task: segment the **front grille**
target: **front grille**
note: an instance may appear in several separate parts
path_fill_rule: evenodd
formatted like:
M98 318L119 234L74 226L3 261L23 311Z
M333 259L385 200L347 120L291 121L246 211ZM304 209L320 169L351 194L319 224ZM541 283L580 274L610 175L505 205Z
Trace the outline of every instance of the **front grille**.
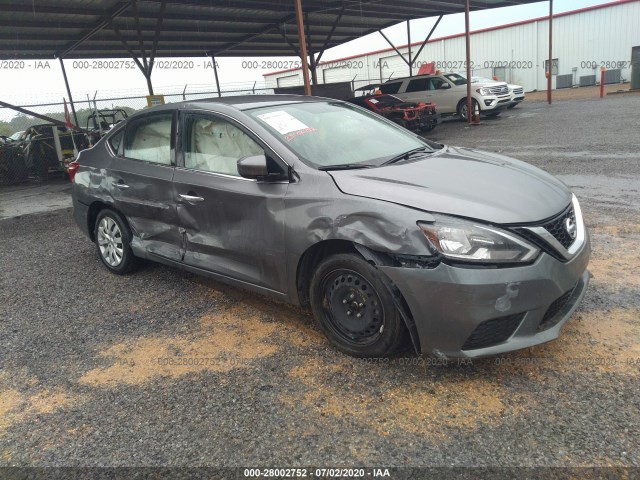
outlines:
M497 86L489 87L488 89L491 94L495 95L499 95L508 94L509 90L507 86L503 85L504 86Z
M570 204L562 213L543 223L534 225L526 225L529 227L542 227L548 231L566 250L573 244L574 240L566 230L566 219L571 218L574 223L576 222L574 209ZM561 262L566 262L566 259L561 252L552 247L546 240L524 227L516 226L513 230L521 236Z
M523 88L517 88L513 90L514 94L519 95L524 93L524 92Z
M566 221L569 217L575 225L576 222L574 209L572 205L571 205L561 214L550 221L542 225L562 246L566 249L570 247L574 240L567 231L566 226Z
M575 287L566 292L552 303L548 308L540 322L538 326L538 330L542 331L552 327L556 325L562 317L559 314L563 309L567 303L571 296L575 288Z
M483 322L476 327L467 339L462 347L462 350L471 350L490 347L502 343L511 337L520 324L524 316L524 312L518 314L492 319Z
M549 246L547 242L543 241L542 238L530 231L525 228L516 228L515 231L522 237L538 247L543 251L550 255L556 259L562 262L566 262L566 259L558 252L554 249Z

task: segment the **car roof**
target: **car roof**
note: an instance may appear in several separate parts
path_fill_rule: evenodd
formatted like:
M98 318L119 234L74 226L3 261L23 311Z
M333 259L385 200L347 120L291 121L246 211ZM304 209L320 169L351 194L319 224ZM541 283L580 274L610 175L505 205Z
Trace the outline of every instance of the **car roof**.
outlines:
M294 103L325 102L329 101L334 102L339 101L334 99L313 96L293 95L245 95L191 100L166 104L137 112L135 113L145 113L151 111L156 111L182 109L211 109L212 107L221 106L238 110L249 110L255 108L276 106Z

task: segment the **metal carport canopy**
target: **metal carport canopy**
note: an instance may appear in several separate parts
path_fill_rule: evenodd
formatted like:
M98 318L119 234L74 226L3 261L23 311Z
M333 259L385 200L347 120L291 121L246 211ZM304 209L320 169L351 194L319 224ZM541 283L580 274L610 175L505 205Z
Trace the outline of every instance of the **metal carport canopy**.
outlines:
M410 38L409 19L466 12L467 57L469 61L469 11L533 3L540 0L245 0L33 0L0 0L0 59L59 59L74 117L77 118L63 59L132 58L147 80L149 94L153 94L151 77L156 57L243 57L296 55L301 59L306 94L310 94L309 69L315 79L316 65L325 50L401 22L407 22L407 33ZM220 90L215 60L213 64L218 94Z
M20 0L0 0L0 59L96 58L152 57L243 56L286 56L299 53L295 0L136 0L127 1L107 0L34 0L27 2ZM363 0L301 0L308 46L316 53L407 20L463 12L466 0ZM470 10L476 10L532 3L533 0L470 0Z

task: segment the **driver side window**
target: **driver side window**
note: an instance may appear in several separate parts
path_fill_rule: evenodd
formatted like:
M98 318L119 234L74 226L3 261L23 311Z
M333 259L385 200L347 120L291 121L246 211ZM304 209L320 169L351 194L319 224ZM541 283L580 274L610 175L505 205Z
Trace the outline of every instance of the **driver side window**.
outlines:
M184 163L186 168L235 176L240 176L237 169L237 161L245 157L264 154L264 150L250 137L242 130L230 122L218 117L201 115L189 115L186 119L184 142Z
M445 83L445 81L439 78L432 78L430 82L430 90L434 90L441 89L442 87Z

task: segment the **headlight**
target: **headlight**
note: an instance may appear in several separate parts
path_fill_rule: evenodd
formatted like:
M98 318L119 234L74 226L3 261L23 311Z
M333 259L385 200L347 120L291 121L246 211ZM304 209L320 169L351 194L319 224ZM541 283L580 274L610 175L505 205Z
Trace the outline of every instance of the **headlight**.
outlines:
M417 223L434 248L445 257L462 261L481 263L520 263L529 262L536 258L539 253L539 249L511 233L498 228L484 225L451 217L436 215L436 221L432 223Z
M487 96L492 94L491 93L489 89L484 88L480 88L476 90L476 92L483 96Z

